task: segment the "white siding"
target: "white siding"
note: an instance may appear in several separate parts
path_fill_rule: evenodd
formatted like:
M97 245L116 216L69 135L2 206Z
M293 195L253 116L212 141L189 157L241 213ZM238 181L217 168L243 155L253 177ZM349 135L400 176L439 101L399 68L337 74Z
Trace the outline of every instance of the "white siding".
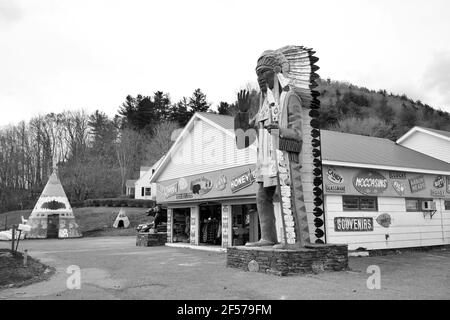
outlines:
M256 163L256 148L248 148L240 150L236 148L234 135L229 135L222 131L201 120L196 120L192 129L183 139L173 153L173 157L171 158L161 174L158 178L158 181L163 181L213 171L239 166Z
M436 199L437 211L430 220L428 213L425 218L422 212L406 212L405 202L405 198L383 197L378 197L378 211L374 212L362 211L363 212L347 211L343 211L342 204L342 196L327 195L325 200L326 216L326 226L328 243L341 243L349 245L349 250L356 250L357 248L374 249L382 249L450 244L450 211L444 211L444 200ZM372 217L374 222L374 231L370 232L334 232L334 217ZM377 216L383 213L388 213L392 218L391 225L387 228L380 226L376 221ZM386 241L386 234L390 237Z
M150 168L147 172L143 173L141 173L141 177L136 181L135 186L135 199L141 199L152 200L156 201L156 183L154 183L150 184L150 179L152 175L152 169L154 168ZM150 196L146 196L144 191L144 196L142 196L142 188L151 188L151 194Z
M404 141L399 144L403 146L412 149L416 151L427 155L441 160L450 163L450 141L433 136L422 132L416 131L409 137Z

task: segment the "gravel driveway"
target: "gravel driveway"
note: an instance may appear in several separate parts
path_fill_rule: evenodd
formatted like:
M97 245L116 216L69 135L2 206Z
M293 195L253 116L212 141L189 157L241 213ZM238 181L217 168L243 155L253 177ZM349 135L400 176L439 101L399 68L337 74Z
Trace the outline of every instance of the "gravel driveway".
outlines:
M27 240L21 242L19 250L28 249L29 254L47 264L55 267L57 272L50 280L25 287L0 290L0 299L211 299L450 299L450 250L438 249L426 252L408 252L403 254L374 257L350 257L350 271L338 272L328 272L312 275L281 277L257 273L251 273L225 267L226 254L173 247L135 247L135 237L126 236L56 240ZM367 273L367 268L373 265L379 266L381 273L381 289L368 290L367 279L371 274ZM72 273L67 273L68 267L71 272L79 267L81 278L80 289L69 289L67 283L73 288L77 285ZM9 243L0 241L0 248L7 248Z

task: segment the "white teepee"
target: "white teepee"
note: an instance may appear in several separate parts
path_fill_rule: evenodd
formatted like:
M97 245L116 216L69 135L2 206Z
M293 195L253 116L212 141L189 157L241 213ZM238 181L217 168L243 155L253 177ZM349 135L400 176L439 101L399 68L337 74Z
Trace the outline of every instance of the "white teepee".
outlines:
M77 224L71 207L60 181L57 176L55 169L51 175L45 187L32 212L28 219L27 224L31 226L31 230L27 234L27 238L66 238L81 237L78 224Z
M115 228L120 228L118 227L124 228L128 228L130 224L130 222L127 216L126 215L125 210L122 208L121 208L113 224L114 229Z

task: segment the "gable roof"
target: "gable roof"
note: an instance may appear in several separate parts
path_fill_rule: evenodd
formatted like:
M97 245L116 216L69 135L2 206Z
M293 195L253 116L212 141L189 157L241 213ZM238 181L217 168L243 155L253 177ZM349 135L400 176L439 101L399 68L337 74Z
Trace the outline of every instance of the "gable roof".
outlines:
M415 126L406 133L395 142L399 144L400 144L412 135L417 132L420 132L434 136L445 140L450 141L450 132L441 130L439 130L428 128L417 126Z
M135 187L135 182L138 180L126 180L126 187L133 188Z
M146 172L139 177L139 179L135 180L133 186L137 185L136 184L141 182L141 180L150 178L153 173L152 170L156 170L160 165L162 163L165 156L164 154L163 156L150 167L141 167L141 171L144 171L144 168ZM147 176L151 175L150 176L150 177Z
M321 130L321 148L323 163L336 165L357 167L369 167L390 170L398 170L414 172L426 172L440 174L450 174L450 164L445 162L410 149L387 139L331 131L325 130Z
M235 135L234 130L234 117L232 116L222 115L204 112L196 112L191 118L182 130L162 161L154 173L150 180L151 184L159 176L169 162L171 157L182 141L188 131L192 129L197 119L205 122L216 128L222 132L234 138ZM249 148L256 149L256 145L251 145Z

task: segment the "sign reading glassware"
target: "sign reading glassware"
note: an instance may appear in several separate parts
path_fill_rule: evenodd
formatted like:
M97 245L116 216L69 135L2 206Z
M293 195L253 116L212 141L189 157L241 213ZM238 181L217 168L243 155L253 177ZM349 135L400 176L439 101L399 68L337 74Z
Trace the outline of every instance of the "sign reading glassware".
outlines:
M335 231L338 232L360 232L373 231L373 217L334 217Z
M252 171L250 169L232 179L231 178L230 185L232 193L234 193L251 185L252 185L255 180L255 177Z
M371 195L379 195L388 188L388 180L384 176L377 172L372 170L363 170L356 175L353 180L353 184L356 190L362 194Z

